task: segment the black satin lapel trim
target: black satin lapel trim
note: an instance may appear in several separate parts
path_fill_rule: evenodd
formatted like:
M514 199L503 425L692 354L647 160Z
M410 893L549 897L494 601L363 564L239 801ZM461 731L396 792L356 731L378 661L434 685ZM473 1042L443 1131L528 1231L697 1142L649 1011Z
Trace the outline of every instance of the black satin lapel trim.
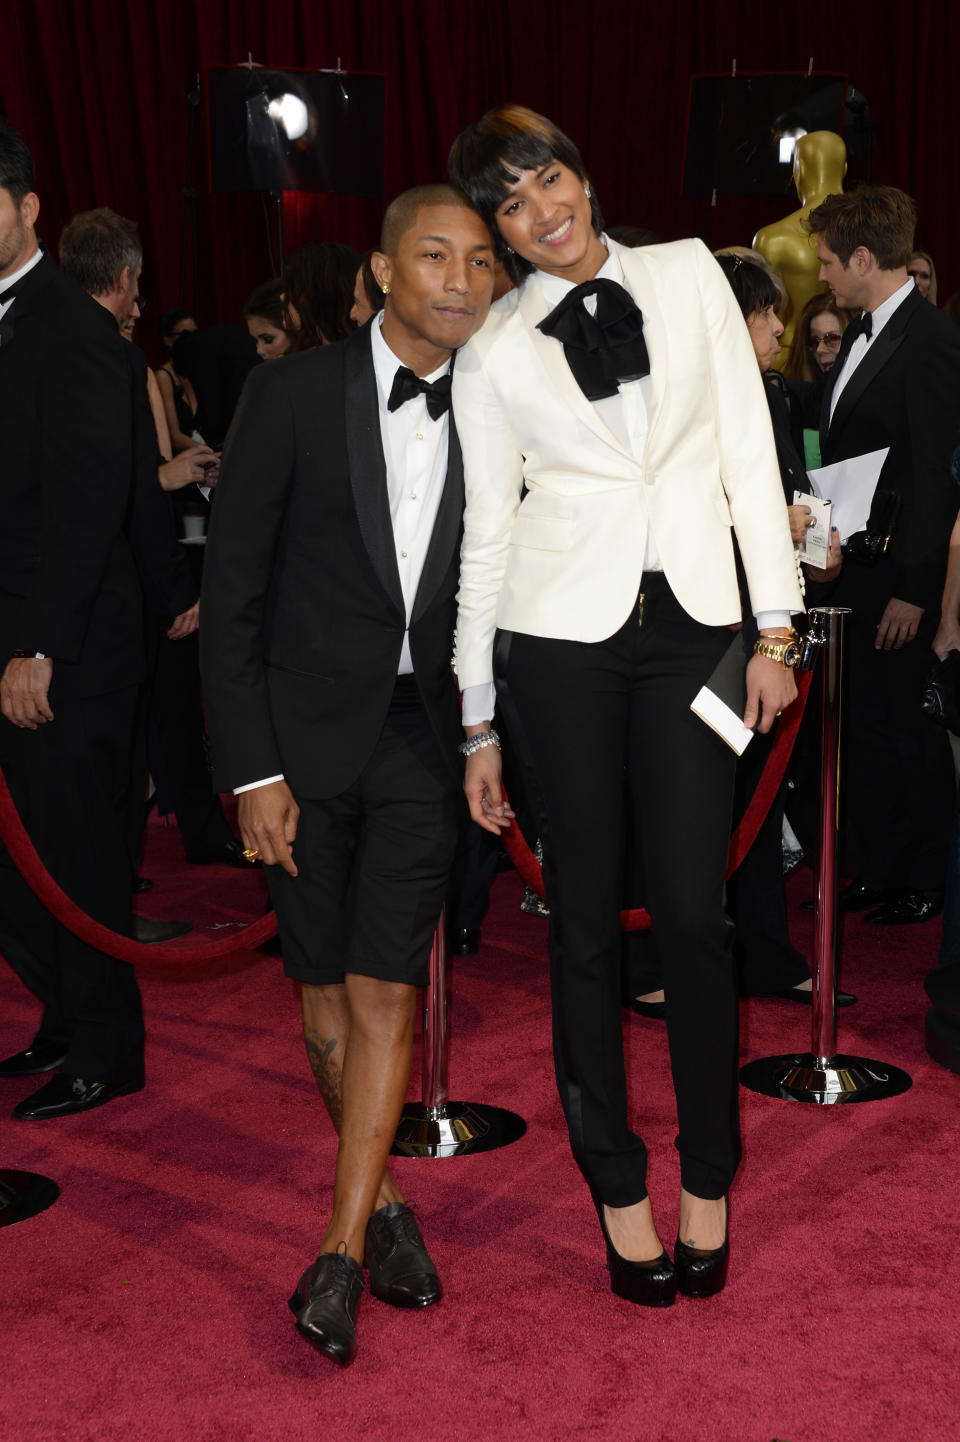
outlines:
M405 610L395 550L380 426L377 384L372 355L369 327L364 327L345 343L345 428L351 485L361 534L375 571L391 602L403 618Z
M904 338L903 334L890 331L892 323L888 323L873 342L869 345L866 353L839 397L829 428L831 433L836 433L844 424L848 416L865 392L872 381L899 347Z
M449 412L447 467L443 490L434 525L411 616L411 624L417 621L432 602L448 571L452 557L459 546L465 499L461 448L452 412Z

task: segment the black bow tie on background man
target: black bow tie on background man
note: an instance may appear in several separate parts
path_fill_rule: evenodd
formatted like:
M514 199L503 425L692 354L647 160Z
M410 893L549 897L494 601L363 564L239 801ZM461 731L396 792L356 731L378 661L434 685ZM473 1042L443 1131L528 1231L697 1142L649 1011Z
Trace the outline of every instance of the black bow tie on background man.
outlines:
M543 334L558 339L563 345L566 359L579 386L588 400L595 401L617 394L620 383L642 378L650 373L649 357L643 335L642 315L628 291L617 282L607 279L596 279L574 287L538 326ZM596 315L592 317L583 302L590 294L597 297Z
M450 407L452 378L449 373L431 383L415 375L409 368L401 366L396 372L388 401L388 411L393 412L407 401L421 394L425 397L428 414L432 420L439 420Z

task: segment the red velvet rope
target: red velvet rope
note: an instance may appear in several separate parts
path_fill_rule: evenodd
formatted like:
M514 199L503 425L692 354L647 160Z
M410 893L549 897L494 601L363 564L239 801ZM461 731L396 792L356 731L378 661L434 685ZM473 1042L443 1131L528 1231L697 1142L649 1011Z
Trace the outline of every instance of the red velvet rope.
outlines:
M228 936L210 942L196 943L141 943L114 932L89 916L67 895L50 875L37 853L12 800L6 780L0 770L0 838L20 873L39 899L57 920L84 942L117 959L132 963L172 963L180 965L216 960L241 950L255 950L277 932L276 916L272 911Z
M730 877L744 859L756 839L782 783L803 715L812 679L812 672L801 672L796 675L798 696L781 718L766 764L749 803L731 838L726 876ZM524 882L534 890L541 900L545 900L542 870L517 825L513 825L501 834L506 851ZM620 916L622 930L629 931L650 929L650 915L645 908L622 910Z
M111 956L130 963L169 963L184 965L219 959L240 950L254 950L277 933L276 915L272 911L228 936L208 943L143 944L115 932L90 917L68 897L45 868L17 812L4 776L0 769L0 837L21 875L51 914L81 940ZM731 839L727 872L728 878L741 863L756 838L782 782L806 704L813 673L803 672L797 676L798 697L782 718L764 770L748 806ZM543 873L517 825L503 833L504 846L521 877L544 900ZM621 911L622 930L648 930L651 918L644 908Z

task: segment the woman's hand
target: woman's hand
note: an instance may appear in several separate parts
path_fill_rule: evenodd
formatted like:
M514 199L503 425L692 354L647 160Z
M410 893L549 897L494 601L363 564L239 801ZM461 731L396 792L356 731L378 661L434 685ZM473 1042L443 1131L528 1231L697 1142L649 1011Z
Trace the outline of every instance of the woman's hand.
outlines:
M931 647L940 660L945 660L952 650L960 650L960 623L956 617L941 616L941 620L932 642Z
M216 484L208 478L208 472L204 468L207 463L212 463L210 473L214 478L218 473L218 458L213 450L205 445L194 445L178 454L173 460L164 463L158 469L158 475L162 488L166 491L178 490L194 482L202 484Z
M778 662L762 656L754 655L748 663L746 672L747 700L743 721L744 726L752 730L755 726L760 735L769 732L776 717L791 704L797 695L796 683L791 669Z
M841 570L843 563L843 554L839 534L836 527L832 527L826 568L819 568L808 565L808 570L812 579L817 582L824 583L834 580Z
M792 540L796 544L802 543L805 534L811 523L812 512L810 507L803 505L792 505L787 507Z
M510 825L515 813L504 802L501 779L502 772L500 750L492 744L482 748L466 758L464 786L471 817L476 823L494 835L498 835Z

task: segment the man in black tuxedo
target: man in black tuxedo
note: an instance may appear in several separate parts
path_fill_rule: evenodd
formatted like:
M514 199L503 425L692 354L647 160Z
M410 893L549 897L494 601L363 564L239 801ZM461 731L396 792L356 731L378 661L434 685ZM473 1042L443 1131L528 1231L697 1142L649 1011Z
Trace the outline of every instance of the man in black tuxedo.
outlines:
M916 208L908 195L889 186L864 186L847 195L833 195L810 213L809 227L817 238L821 280L830 285L839 306L862 310L861 320L850 325L824 391L820 429L824 465L888 447L866 531L848 540L841 575L829 593L829 604L850 607L847 805L860 874L841 894L841 905L849 911L874 906L865 919L878 925L925 921L941 909L955 780L946 733L921 715L919 699L938 617L949 535L958 507L949 467L960 417L960 330L922 298L906 271L913 247ZM885 550L871 538L891 535Z
M285 971L301 983L304 1035L314 1073L340 1138L330 1223L290 1302L302 1334L342 1365L355 1355L355 1318L365 1260L373 1294L394 1305L418 1307L440 1300L440 1282L413 1217L386 1167L410 1072L416 988L425 983L431 939L442 907L460 816L457 695L451 665L463 496L461 455L449 407L451 355L485 319L492 293L493 255L488 229L450 186L427 186L405 193L388 208L372 265L386 300L384 312L346 341L281 359L250 376L225 448L206 562L202 601L201 656L217 780L240 793L239 824L248 852L262 856L279 921Z
M43 862L71 898L93 918L121 933L131 929L131 871L125 826L132 730L143 666L141 596L131 547L124 532L131 504L136 396L128 354L113 317L60 274L36 241L38 207L30 151L11 128L0 122L0 430L4 452L0 478L0 763L16 805ZM40 1120L86 1110L143 1086L143 1026L139 990L133 969L86 945L53 920L0 849L0 951L46 1007L39 1034L28 1050L0 1064L0 1076L40 1074L63 1064L60 1073L13 1111L19 1119Z

